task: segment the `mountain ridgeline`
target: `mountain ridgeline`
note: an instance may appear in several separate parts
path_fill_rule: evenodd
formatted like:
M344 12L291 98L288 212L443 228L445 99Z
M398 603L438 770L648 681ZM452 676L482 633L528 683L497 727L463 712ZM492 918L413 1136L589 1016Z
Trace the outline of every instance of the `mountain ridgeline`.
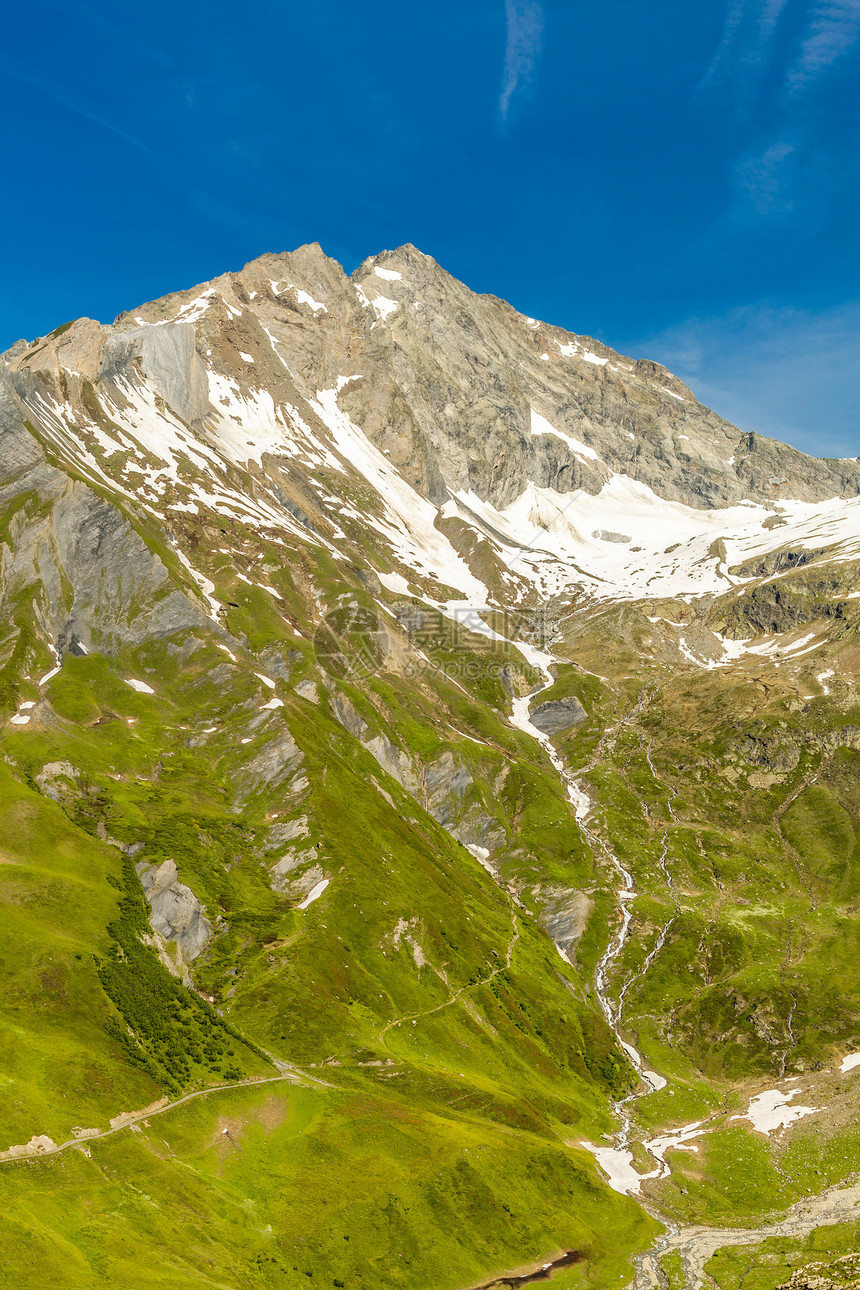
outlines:
M276 255L101 323L82 318L7 351L0 365L0 894L4 903L0 1179L5 1211L0 1270L16 1286L107 1286L463 1290L551 1272L558 1287L734 1286L754 1265L760 1288L801 1282L805 1264L852 1268L858 1235L851 1178L860 1138L860 935L860 463L815 458L722 421L669 372L471 292L411 245L370 258L350 277L316 245Z

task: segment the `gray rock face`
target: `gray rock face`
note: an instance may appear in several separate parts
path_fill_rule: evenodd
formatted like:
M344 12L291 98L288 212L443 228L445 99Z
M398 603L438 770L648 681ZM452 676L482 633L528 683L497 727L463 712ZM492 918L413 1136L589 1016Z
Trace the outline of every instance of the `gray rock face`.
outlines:
M60 653L94 649L113 654L120 647L208 622L199 603L176 588L167 569L120 510L84 484L48 464L40 445L25 425L16 392L0 369L0 508L26 495L36 498L18 509L11 526L12 547L0 546L0 615L25 585L41 584L41 592L35 603L44 634L55 643Z
M541 914L541 922L560 951L571 961L574 948L586 927L595 902L583 892L576 889L554 888L541 893L545 902Z
M563 700L550 701L540 705L530 712L530 722L544 733L552 735L577 726L587 719L587 713L577 698L572 696Z
M810 501L860 493L860 464L807 457L784 444L740 431L702 406L683 383L655 362L625 358L598 341L525 317L496 297L476 295L410 244L369 259L350 277L315 244L283 255L265 255L233 273L122 314L111 328L81 319L61 336L6 355L10 375L29 408L36 408L36 369L48 380L74 370L72 381L99 381L121 398L121 383L144 377L179 418L203 436L213 412L203 355L240 389L266 389L277 402L296 405L335 385L345 373L360 374L341 391L340 405L414 488L438 505L456 491L469 491L501 508L521 495L529 479L564 495L580 488L595 494L614 472L642 481L663 497L698 507L724 506L745 498L766 502L789 496Z
M220 527L241 494L252 508L304 542L345 540L337 516L381 519L380 462L437 507L457 496L451 508L430 518L489 589L510 590L512 578L493 553L501 520L467 522L485 501L503 509L531 488L595 494L616 474L694 508L721 507L745 498L768 506L787 496L812 501L860 493L860 463L812 459L781 443L742 433L699 404L684 384L653 362L629 360L596 341L526 317L496 297L476 295L411 245L371 258L350 277L315 244L288 254L262 256L239 271L145 305L104 326L85 318L31 346L16 345L0 363L0 503L35 493L11 521L11 544L0 548L0 573L7 598L36 581L39 624L57 648L109 651L189 627L211 627L219 608L186 555L200 538L197 529ZM764 631L801 613L763 598L754 608ZM589 540L622 547L631 541L621 521L618 530L588 527ZM385 634L370 642L373 666L388 662ZM400 499L406 527L422 503L411 494ZM341 488L334 475L345 476L345 511L325 490ZM363 434L382 455L367 472ZM367 571L366 525L353 556ZM372 597L382 588L375 572L362 577ZM750 634L750 623L731 622L728 633ZM395 766L390 748L378 748L381 765ZM545 517L535 513L535 533L546 532ZM374 532L391 535L390 515ZM272 661L270 674L283 676L285 665Z
M213 928L204 915L202 905L188 886L179 882L177 868L173 860L166 860L160 865L147 866L143 861L136 866L146 898L151 908L150 920L153 927L164 939L177 945L183 962L190 963L203 951L211 938Z
M282 729L245 763L236 776L235 789L235 801L242 804L261 784L274 785L284 784L293 779L302 761L301 753L288 730Z
M796 579L791 582L772 582L760 584L738 599L728 615L723 635L736 639L747 639L754 636L784 633L801 626L819 621L845 619L851 607L849 600L833 598L834 594L845 593L846 587L845 579L809 580L805 582Z

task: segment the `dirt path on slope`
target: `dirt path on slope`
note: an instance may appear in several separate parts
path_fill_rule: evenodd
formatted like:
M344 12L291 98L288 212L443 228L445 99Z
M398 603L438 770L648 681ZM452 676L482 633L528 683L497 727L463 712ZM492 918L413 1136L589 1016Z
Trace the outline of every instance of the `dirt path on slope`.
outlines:
M217 1085L193 1091L171 1102L128 1114L121 1123L103 1131L88 1132L53 1146L41 1146L31 1150L13 1147L0 1154L0 1166L54 1155L73 1147L85 1148L90 1144L122 1132L136 1124L171 1111L194 1099L237 1089L248 1089L275 1082L287 1082L300 1085L305 1078L321 1084L325 1082L297 1072L268 1077L253 1078L229 1084Z

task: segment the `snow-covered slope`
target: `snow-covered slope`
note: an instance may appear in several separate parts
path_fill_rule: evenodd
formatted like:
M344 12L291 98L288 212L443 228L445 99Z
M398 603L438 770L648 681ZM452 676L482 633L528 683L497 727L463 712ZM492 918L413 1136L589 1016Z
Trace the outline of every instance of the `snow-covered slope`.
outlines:
M171 516L247 525L288 548L297 544L368 564L392 584L433 602L501 607L560 601L653 600L716 597L781 573L764 567L774 553L791 553L786 565L854 563L860 544L860 474L856 463L818 461L779 444L743 434L700 406L683 384L655 364L626 360L597 343L524 317L494 298L476 296L411 247L370 260L351 279L315 247L255 261L241 272L133 311L108 328L85 319L6 356L4 381L33 433L83 478L175 528ZM217 617L211 583L178 542L179 554Z

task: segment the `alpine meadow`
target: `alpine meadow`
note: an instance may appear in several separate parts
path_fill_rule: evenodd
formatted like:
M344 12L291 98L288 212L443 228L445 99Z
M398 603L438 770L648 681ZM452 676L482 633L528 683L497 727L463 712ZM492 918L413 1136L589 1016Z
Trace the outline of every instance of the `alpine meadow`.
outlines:
M728 1290L860 1285L860 461L816 457L720 419L665 367L524 315L497 296L475 294L411 244L368 258L350 277L314 243L132 309L107 326L81 317L4 353L0 366L0 888L3 913L0 1049L0 1280L18 1290L466 1290L549 1281L559 1290Z

